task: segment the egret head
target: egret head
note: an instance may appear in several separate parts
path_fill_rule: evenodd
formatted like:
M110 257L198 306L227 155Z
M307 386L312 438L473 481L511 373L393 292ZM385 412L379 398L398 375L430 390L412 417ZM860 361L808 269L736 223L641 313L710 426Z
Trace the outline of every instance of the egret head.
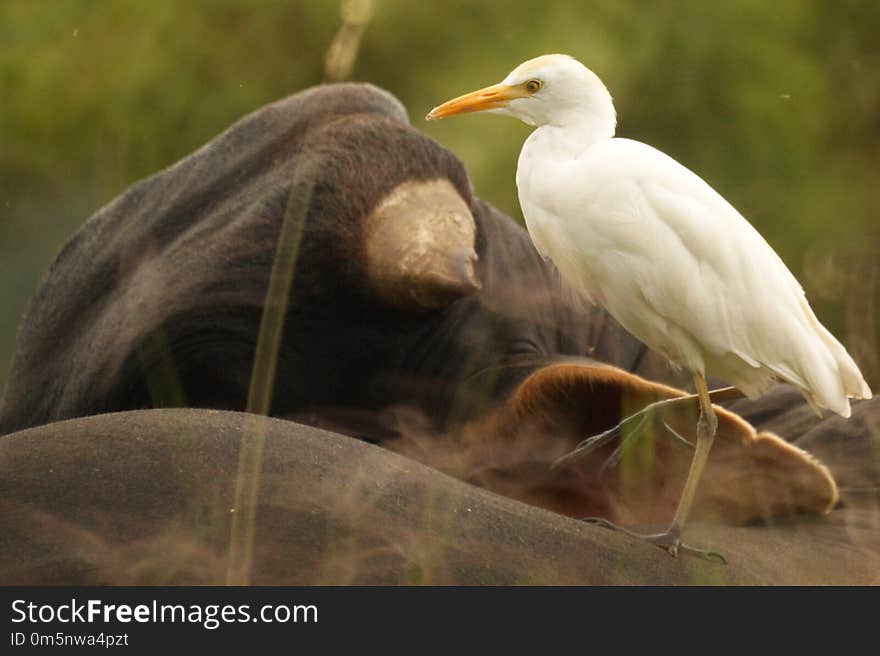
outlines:
M529 60L518 66L500 83L466 94L435 107L425 118L432 120L460 113L481 111L512 116L532 126L555 125L562 126L587 122L599 122L609 125L612 134L616 123L615 111L609 92L598 77L577 60L567 55L551 54Z

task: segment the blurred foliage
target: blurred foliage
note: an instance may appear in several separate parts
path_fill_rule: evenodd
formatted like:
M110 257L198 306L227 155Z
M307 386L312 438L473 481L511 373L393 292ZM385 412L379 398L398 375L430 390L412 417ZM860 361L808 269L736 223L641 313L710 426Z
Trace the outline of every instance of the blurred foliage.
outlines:
M496 2L375 0L351 77L387 87L409 107L412 123L457 153L467 166L478 194L519 220L514 180L517 155L528 128L506 118L470 116L428 124L421 119L429 108L448 98L498 80L523 59L547 52L569 52L602 76L615 97L620 119L618 134L652 143L699 173L750 218L802 281L819 316L844 340L867 367L876 367L876 302L880 152L880 51L876 44L880 5L877 1L774 0L647 2L608 0L538 2L523 0ZM1 387L22 309L58 248L89 214L138 179L179 160L250 110L321 81L325 53L341 23L339 2L324 0L107 0L3 0L0 4L0 356Z

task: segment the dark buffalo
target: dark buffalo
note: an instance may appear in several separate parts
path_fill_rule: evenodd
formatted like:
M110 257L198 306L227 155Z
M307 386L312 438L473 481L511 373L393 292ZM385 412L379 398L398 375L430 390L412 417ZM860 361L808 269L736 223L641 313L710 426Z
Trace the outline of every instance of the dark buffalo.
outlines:
M827 456L840 477L844 504L825 517L801 516L749 527L697 521L687 531L693 542L722 551L729 563L725 566L685 556L674 559L651 545L474 487L374 445L296 423L241 413L179 409L117 413L68 421L23 431L0 440L0 580L7 584L221 584L228 581L228 547L240 440L256 431L266 436L256 515L253 560L249 580L256 584L719 584L880 584L880 533L876 469L834 465L864 460L871 447L864 437L845 436L843 451L834 426L818 426L800 438ZM855 421L861 432L867 416Z
M661 522L670 515L691 455L664 438L659 426L627 451L619 467L598 469L612 446L575 465L551 472L547 466L585 436L614 425L624 414L652 400L679 395L676 375L600 310L570 302L560 290L554 269L536 254L522 228L474 196L462 165L453 155L408 125L403 107L388 94L366 84L318 87L278 102L248 116L188 158L134 187L90 218L59 254L24 317L0 417L0 435L63 420L121 411L176 406L264 412L376 442L502 494L574 516L596 512L627 522ZM862 490L877 488L877 469L863 464L877 403L857 404L853 421L818 420L783 386L759 403L737 402L721 413L721 428L694 511L704 519L740 523L798 512L826 513L838 503L838 490L828 470L807 453L765 430L757 431L744 418L800 442L834 463L837 431L853 433L835 475ZM106 432L97 419L15 433L2 441L10 472L6 502L50 516L53 509L26 496L39 462L67 460L56 450L82 431ZM139 457L124 446L127 439L146 439L168 415L140 414L143 428L122 437L113 475L124 481ZM135 485L118 511L139 518L158 493ZM684 404L666 420L686 435L694 424L694 408ZM82 503L109 517L118 497L99 502L85 494ZM269 448L265 467L275 472L283 461ZM85 461L102 457L83 441Z

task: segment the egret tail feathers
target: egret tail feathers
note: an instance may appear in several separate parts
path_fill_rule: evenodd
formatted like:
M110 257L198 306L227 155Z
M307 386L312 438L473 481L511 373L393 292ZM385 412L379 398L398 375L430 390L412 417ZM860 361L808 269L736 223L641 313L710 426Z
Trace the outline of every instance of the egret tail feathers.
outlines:
M789 367L784 364L769 367L784 379L798 386L814 410L821 408L827 408L846 418L851 416L850 398L859 399L870 399L873 394L855 362L840 342L821 324L804 298L801 298L801 306L814 338L808 342L812 347L802 352L796 367Z

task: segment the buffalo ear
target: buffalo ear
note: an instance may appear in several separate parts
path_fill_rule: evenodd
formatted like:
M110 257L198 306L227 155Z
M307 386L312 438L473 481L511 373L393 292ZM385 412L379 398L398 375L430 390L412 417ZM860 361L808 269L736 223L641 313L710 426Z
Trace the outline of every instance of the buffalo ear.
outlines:
M453 185L446 178L426 181L407 181L397 186L379 202L364 222L364 239L368 284L385 302L402 309L425 310L441 308L482 288L473 268L478 258L475 250L476 224L470 210Z

